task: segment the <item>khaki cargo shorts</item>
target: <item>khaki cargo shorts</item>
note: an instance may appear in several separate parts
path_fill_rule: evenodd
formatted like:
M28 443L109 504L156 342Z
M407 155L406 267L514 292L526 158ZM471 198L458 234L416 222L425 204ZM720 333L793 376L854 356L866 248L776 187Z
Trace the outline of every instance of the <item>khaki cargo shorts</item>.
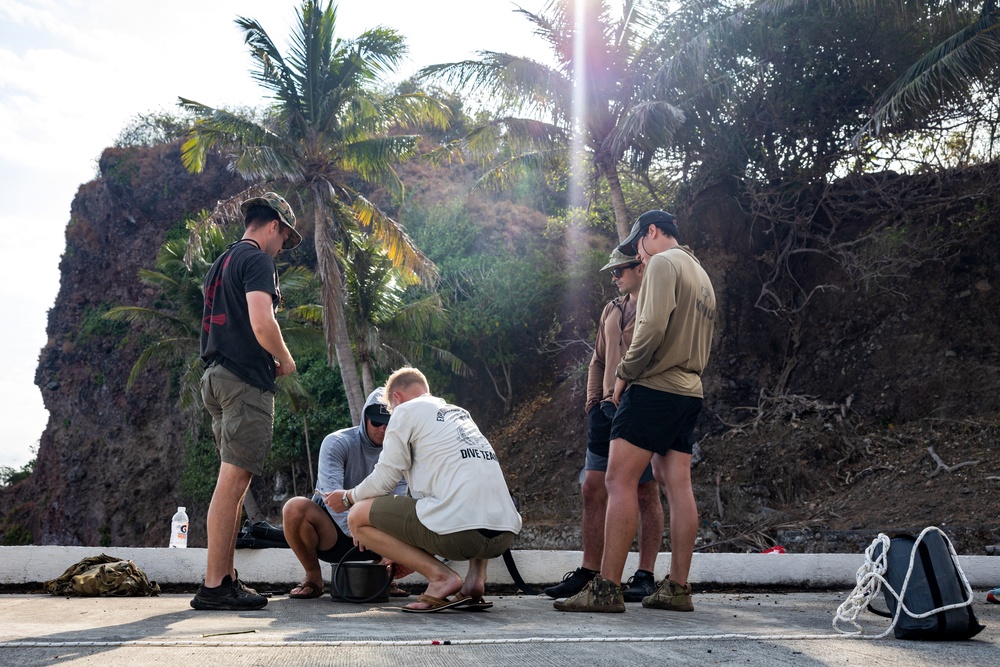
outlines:
M219 364L213 364L207 368L201 380L201 390L204 403L211 416L214 439L222 461L240 467L256 475L261 475L272 444L274 404L274 393L251 386Z
M369 522L375 528L427 552L450 560L463 561L474 559L489 559L502 555L514 541L516 534L511 532L486 531L494 535L490 537L479 530L466 530L443 535L432 532L419 521L416 509L416 499L409 496L383 496L375 499L369 510Z

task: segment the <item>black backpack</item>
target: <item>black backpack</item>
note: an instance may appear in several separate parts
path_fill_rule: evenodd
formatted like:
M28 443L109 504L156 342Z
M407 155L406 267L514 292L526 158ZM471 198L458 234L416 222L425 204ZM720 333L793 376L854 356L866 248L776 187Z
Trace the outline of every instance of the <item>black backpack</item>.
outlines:
M984 629L977 619L972 609L973 591L959 565L955 551L948 537L937 527L923 529L919 536L899 535L892 537L885 552L885 570L882 588L888 611L875 609L869 604L868 609L878 615L894 619L894 632L897 639L936 640L962 640L971 638ZM882 555L885 536L880 535L870 549L873 561L878 562Z
M239 549L248 548L253 549L276 548L290 548L281 527L275 527L265 521L251 522L247 520L238 534L235 547Z

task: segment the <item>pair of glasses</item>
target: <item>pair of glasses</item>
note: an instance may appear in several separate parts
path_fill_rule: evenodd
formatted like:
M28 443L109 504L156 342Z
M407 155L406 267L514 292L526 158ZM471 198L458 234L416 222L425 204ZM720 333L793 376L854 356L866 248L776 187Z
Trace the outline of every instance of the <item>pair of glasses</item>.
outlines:
M617 279L621 277L624 271L635 268L639 264L637 263L622 267L620 267L609 270L612 278Z

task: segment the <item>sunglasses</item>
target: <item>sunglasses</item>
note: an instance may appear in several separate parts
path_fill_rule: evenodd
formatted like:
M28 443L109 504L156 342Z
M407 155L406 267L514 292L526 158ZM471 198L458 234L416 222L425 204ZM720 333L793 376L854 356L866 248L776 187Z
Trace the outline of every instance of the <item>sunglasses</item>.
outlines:
M617 279L621 277L624 271L635 268L639 263L635 263L625 266L612 269L610 271L612 278Z

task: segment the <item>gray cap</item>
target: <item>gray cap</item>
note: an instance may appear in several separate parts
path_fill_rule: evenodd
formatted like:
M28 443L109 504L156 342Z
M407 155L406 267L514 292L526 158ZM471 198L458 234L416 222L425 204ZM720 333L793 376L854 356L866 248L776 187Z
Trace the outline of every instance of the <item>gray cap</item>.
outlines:
M639 259L634 256L628 256L619 251L617 247L611 251L609 262L600 269L601 272L613 269L618 267L622 267L634 265L640 263Z
M618 245L617 249L626 255L638 255L637 244L638 240L644 235L650 225L655 224L680 242L678 231L673 214L660 210L651 210L641 215L632 226L629 236Z

